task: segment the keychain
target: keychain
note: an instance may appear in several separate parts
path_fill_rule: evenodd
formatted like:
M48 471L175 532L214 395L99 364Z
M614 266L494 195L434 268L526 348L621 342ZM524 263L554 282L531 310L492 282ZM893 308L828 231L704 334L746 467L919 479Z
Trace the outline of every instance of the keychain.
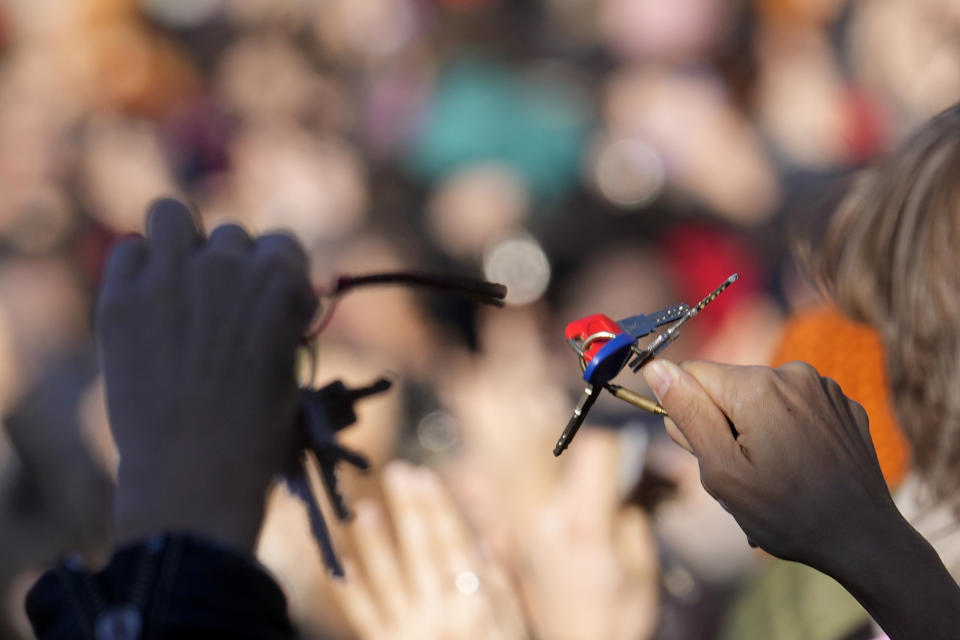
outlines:
M578 355L583 378L587 384L570 420L556 443L553 453L557 457L568 447L599 395L601 389L606 389L616 397L646 411L665 416L666 412L662 406L631 390L611 382L627 365L635 373L679 337L679 329L739 278L735 272L693 308L683 303L646 315L636 315L617 322L602 314L586 316L567 325L565 335L568 342ZM638 341L667 324L671 325L644 348L638 347Z

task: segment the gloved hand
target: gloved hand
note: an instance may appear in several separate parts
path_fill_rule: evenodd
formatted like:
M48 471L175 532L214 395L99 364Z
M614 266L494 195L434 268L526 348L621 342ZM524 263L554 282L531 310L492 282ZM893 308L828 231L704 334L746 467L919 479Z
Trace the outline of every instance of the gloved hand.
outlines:
M265 491L289 453L298 399L294 370L295 348L317 305L308 276L306 255L294 239L281 233L252 239L238 226L224 225L205 237L187 208L177 200L158 200L147 213L147 236L121 239L110 255L96 309L96 328L105 380L109 418L120 456L114 519L118 544L156 532L177 530L199 533L247 552L253 550L262 517Z

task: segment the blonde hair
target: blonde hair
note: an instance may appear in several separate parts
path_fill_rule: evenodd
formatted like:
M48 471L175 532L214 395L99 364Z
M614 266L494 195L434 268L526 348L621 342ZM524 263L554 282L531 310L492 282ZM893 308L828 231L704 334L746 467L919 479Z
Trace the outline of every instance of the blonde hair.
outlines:
M835 304L852 318L873 325L880 333L884 344L895 408L912 448L914 467L927 482L936 500L956 503L960 486L960 104L931 119L891 156L860 174L832 217L814 263L821 282Z

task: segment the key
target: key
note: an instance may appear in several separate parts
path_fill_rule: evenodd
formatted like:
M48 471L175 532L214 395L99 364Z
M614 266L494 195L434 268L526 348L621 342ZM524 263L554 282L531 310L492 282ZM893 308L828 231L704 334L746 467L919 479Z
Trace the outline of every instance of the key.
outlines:
M589 361L583 371L583 378L590 385L596 387L604 385L610 380L617 376L626 364L635 348L635 341L629 334L621 333L605 343Z
M617 322L621 329L636 340L648 335L663 325L676 321L689 312L689 306L684 303L681 303L650 314L642 314L623 319Z
M364 471L369 470L369 463L365 457L335 442L335 433L356 422L355 404L358 400L388 390L392 384L389 380L382 378L365 387L350 389L338 380L318 390L304 390L307 408L305 419L308 438L306 446L314 455L319 468L323 485L338 518L343 521L349 520L351 514L337 486L336 463L343 461Z
M307 439L305 446L316 458L324 487L339 519L348 520L351 514L337 487L336 464L343 461L366 472L370 465L365 457L335 442L335 433L356 422L355 403L359 400L388 390L393 385L388 379L382 378L368 386L351 389L338 380L318 390L302 389L302 402Z
M668 415L665 409L656 402L620 385L609 383L604 387L616 397L636 407L653 414L664 416Z
M350 389L338 380L320 389L301 389L296 441L291 458L283 474L288 490L304 504L307 510L311 529L327 568L334 576L343 577L343 570L332 544L330 534L310 484L307 470L310 464L316 464L323 485L337 518L343 521L348 520L351 514L337 484L336 467L339 462L345 462L366 472L370 464L364 456L336 442L336 433L357 421L354 404L360 399L385 391L392 386L389 380L382 378L365 387Z
M636 350L635 340L652 332L658 327L682 317L688 310L687 304L679 304L648 315L642 314L625 319L617 323L601 313L587 316L569 324L565 331L566 338L580 355L584 379L588 384L567 426L556 443L553 454L558 457L569 445L584 421L587 413L596 401L601 389L610 387L611 393L649 411L659 409L656 404L624 390L620 396L609 383L623 368Z
M289 491L303 503L307 511L311 531L320 550L325 565L333 576L340 578L344 577L344 571L333 546L331 537L314 493L311 488L306 470L307 458L300 458L284 473L285 483Z
M588 384L569 422L557 442L553 451L554 456L559 456L567 448L581 426L588 412L598 398L600 389Z
M734 273L703 299L694 307L687 310L681 316L678 321L660 335L644 349L637 352L635 358L629 365L632 370L636 372L671 343L679 337L679 328L695 316L738 279L739 273Z

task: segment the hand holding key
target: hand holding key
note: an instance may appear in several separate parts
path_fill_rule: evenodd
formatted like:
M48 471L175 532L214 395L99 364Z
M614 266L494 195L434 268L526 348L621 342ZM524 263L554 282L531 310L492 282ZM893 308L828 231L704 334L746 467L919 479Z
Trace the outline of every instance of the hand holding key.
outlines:
M146 237L130 237L119 242L110 256L97 305L96 326L105 380L110 422L121 457L115 507L116 534L121 544L165 529L201 533L244 551L251 551L260 526L265 490L288 456L298 403L298 391L294 377L294 353L317 303L307 276L306 256L295 240L285 235L267 235L254 239L236 225L221 226L206 239L187 208L175 200L160 200L149 209Z
M737 521L752 543L779 557L802 562L833 576L856 597L893 640L955 638L960 621L960 591L933 549L900 515L886 486L869 433L868 416L860 405L845 396L836 382L820 376L809 364L793 362L776 369L691 362L678 366L667 361L654 361L643 368L643 375L670 414L670 420L699 461L702 484Z
M866 413L860 405L845 397L837 384L803 363L791 363L775 370L764 367L742 367L704 362L691 362L678 366L666 361L655 361L643 369L643 375L670 413L671 434L679 433L700 463L702 480L706 490L731 512L752 542L781 557L823 567L822 554L831 554L831 547L849 544L847 537L859 535L859 523L877 520L876 514L896 513L873 448Z

